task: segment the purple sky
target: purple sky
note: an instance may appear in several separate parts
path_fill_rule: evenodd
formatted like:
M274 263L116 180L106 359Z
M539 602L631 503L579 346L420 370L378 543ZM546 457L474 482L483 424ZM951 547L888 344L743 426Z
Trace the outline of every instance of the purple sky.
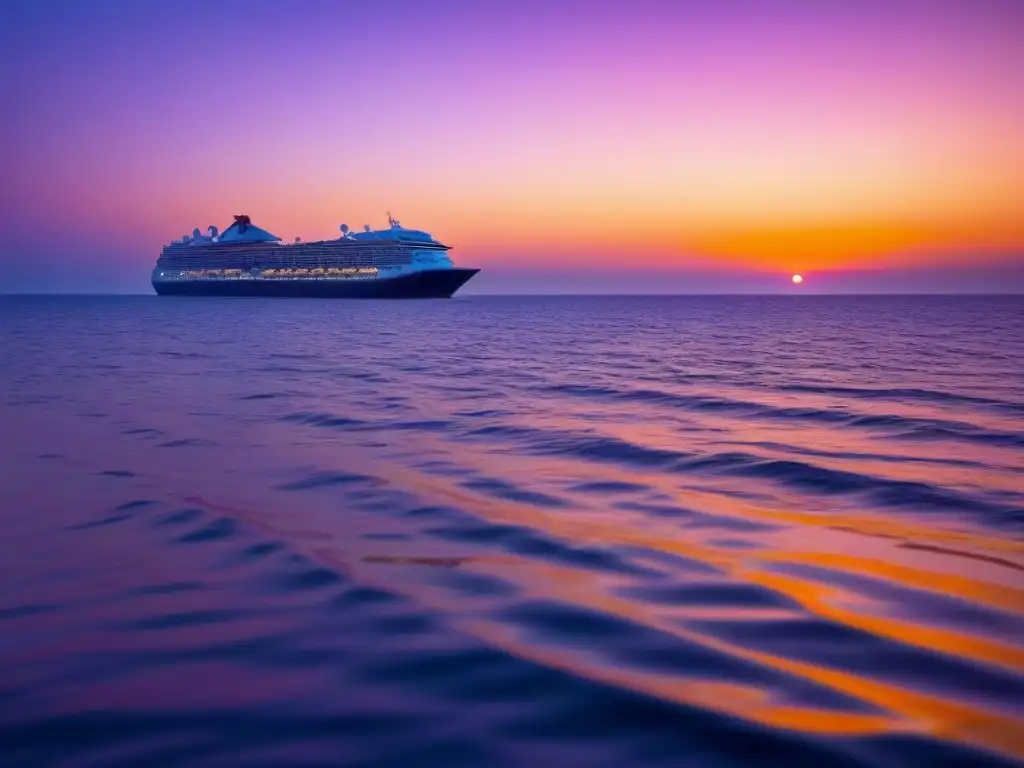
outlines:
M242 212L286 239L332 237L339 223L382 225L386 209L452 245L456 262L485 269L470 287L480 292L791 292L790 273L806 274L802 291L1024 291L1024 2L908 0L558 2L440 1L171 2L8 0L0 5L2 103L0 291L147 291L148 272L163 242Z

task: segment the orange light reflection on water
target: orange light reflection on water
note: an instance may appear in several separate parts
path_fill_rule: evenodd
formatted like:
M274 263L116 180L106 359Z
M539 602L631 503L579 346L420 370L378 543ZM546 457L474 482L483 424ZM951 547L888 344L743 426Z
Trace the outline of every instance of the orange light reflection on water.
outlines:
M947 556L931 553L940 567L934 571L853 555L869 542L889 542L880 535L919 542L960 540L974 548L990 548L1012 559L1024 556L1024 546L980 535L966 536L923 525L895 524L870 517L807 515L724 501L721 495L689 491L687 501L702 510L746 520L787 523L783 531L741 534L750 546L739 550L715 542L716 534L668 523L661 527L647 519L635 528L629 515L597 516L542 511L534 506L445 489L442 495L493 523L524 526L566 541L614 549L626 546L684 557L722 570L725 580L761 585L794 601L807 615L889 639L985 664L1024 671L1024 652L1021 648L940 628L868 614L870 602L835 604L842 588L764 570L773 563L801 563L883 580L909 589L926 590L1015 613L1024 608L1024 592L1011 586L940 572L949 565ZM701 616L701 609L661 608L614 596L620 579L525 558L469 559L460 567L515 579L539 599L556 600L602 612L716 652L810 681L879 709L872 714L818 706L808 707L778 700L756 686L701 680L699 671L680 675L657 674L606 662L583 651L534 644L505 625L471 615L463 620L470 631L524 658L681 703L706 707L771 726L813 733L846 734L920 732L1024 757L1024 739L1011 716L978 703L970 704L870 678L856 672L785 657L729 641L686 626L686 615ZM814 551L815 531L829 532L828 541L842 543L841 551ZM737 607L730 618L742 622L765 615ZM616 473L611 467L608 475L638 479L633 473ZM420 489L428 493L432 483L421 478ZM728 616L728 610L718 609L716 620ZM750 634L756 645L757 629L752 625Z

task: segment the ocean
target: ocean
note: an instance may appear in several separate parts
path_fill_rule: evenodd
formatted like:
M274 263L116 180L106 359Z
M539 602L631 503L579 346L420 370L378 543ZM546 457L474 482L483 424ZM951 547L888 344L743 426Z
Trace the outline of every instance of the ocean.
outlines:
M822 766L1010 766L1024 761L1024 297L467 297L429 302L0 296L0 763L11 766Z

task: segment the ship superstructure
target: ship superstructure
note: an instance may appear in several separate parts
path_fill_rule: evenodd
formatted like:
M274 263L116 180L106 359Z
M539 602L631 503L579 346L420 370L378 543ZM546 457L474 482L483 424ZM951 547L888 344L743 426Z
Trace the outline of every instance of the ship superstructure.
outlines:
M225 295L304 296L369 298L449 298L479 270L455 267L447 252L451 249L423 231L405 228L389 214L389 228L375 231L368 224L362 232L353 232L343 223L338 239L310 242L282 243L280 238L253 224L248 215L238 215L222 234L212 225L204 236L199 229L164 247L151 276L155 291L162 295Z

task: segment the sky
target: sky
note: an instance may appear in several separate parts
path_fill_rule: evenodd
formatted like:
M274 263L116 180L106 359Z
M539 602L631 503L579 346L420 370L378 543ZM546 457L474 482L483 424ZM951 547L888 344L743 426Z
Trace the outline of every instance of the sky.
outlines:
M340 224L386 226L386 212L450 245L456 263L484 269L464 290L489 293L1024 292L1024 2L1011 0L398 0L1 0L0 9L0 292L147 292L150 269L162 245L198 227L225 227L238 212L287 240L335 238Z

